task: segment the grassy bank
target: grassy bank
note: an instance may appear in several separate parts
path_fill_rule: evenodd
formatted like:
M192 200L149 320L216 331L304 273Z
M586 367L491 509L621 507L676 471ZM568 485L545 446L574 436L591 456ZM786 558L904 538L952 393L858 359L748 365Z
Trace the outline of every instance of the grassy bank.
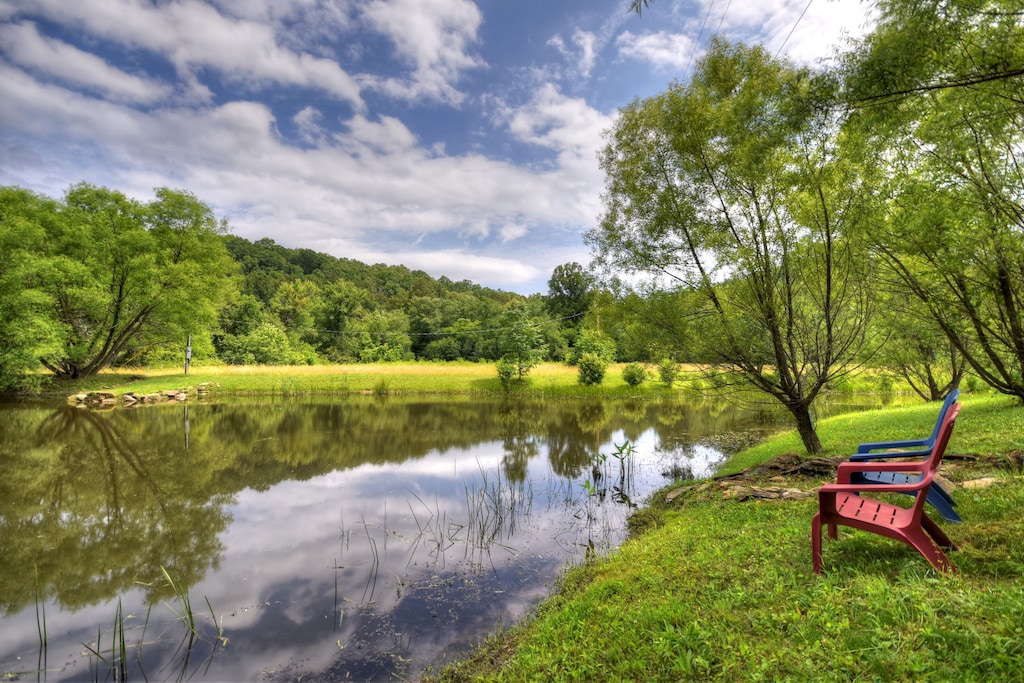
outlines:
M124 369L104 371L92 377L75 379L45 378L40 391L45 397L61 397L82 392L102 391L143 394L209 383L222 395L332 395L384 393L457 394L501 394L508 393L552 397L671 397L681 393L699 397L708 384L695 366L683 366L672 388L661 382L655 365L647 366L648 379L639 386L629 386L622 377L623 363L608 365L602 384L591 386L580 385L577 368L561 363L545 363L532 368L524 380L513 380L507 388L499 382L495 364L462 362L442 363L414 363L301 366L193 366L187 376L181 369ZM862 375L859 379L847 380L838 393L875 392L892 383L881 377Z
M402 364L363 364L316 366L231 366L193 367L188 375L177 369L163 370L107 371L93 377L74 380L49 380L43 387L44 396L57 396L103 390L119 394L131 391L140 394L208 383L215 385L215 390L225 395L334 395L376 393L489 394L510 392L546 396L590 396L623 397L640 395L663 396L691 388L700 379L697 372L686 368L672 390L656 379L656 371L652 366L649 379L639 387L630 387L622 378L622 364L610 365L600 386L579 385L577 369L564 364L548 363L534 367L523 381L514 380L508 388L501 386L494 363L406 363Z
M863 681L1024 681L1024 481L1020 471L1024 410L1014 400L991 396L968 397L952 440L944 473L959 486L955 494L964 523L942 525L960 549L950 555L960 575L940 576L912 549L889 539L841 528L839 541L824 544L824 576L811 572L810 521L817 507L814 495L800 500L739 500L729 497L719 481L692 486L669 502L663 492L639 518L648 528L610 556L568 571L559 590L524 624L489 638L474 656L435 675L438 681L705 681ZM937 405L845 415L820 422L819 431L832 456L846 454L861 440L919 436L931 430ZM735 472L768 462L775 456L800 450L794 434L784 434L739 455L729 469ZM812 492L824 477L798 476L779 479L765 466L743 482ZM982 477L993 479L984 488L964 488Z

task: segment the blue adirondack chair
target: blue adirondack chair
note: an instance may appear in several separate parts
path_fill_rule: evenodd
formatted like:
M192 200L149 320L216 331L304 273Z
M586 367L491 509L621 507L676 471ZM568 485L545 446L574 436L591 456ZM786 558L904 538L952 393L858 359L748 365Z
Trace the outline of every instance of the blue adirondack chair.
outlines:
M849 457L852 462L865 462L877 459L904 458L922 458L926 460L933 454L936 441L947 413L959 396L960 390L956 387L947 395L939 412L935 427L928 438L886 442L869 442L860 444L856 454ZM864 484L895 485L913 484L921 479L921 474L905 473L893 471L870 471L853 473L852 483ZM955 509L956 503L950 494L937 482L933 481L927 491L927 502L933 507L948 521L961 523L962 519ZM912 491L903 491L908 494L917 495Z

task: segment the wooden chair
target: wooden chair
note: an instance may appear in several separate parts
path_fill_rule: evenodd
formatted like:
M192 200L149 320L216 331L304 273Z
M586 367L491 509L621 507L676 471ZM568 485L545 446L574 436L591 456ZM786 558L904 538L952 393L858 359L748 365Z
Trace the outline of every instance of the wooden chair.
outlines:
M856 454L850 456L850 460L856 462L864 462L873 460L915 457L931 457L941 427L950 408L956 401L960 393L958 388L954 388L946 397L940 410L933 431L929 437L923 439L883 442L860 443ZM960 523L962 519L955 509L956 503L951 494L937 482L933 482L927 489L927 502L939 512L946 521ZM856 472L852 475L851 483L860 484L903 484L914 483L920 479L920 474L908 474L904 472L883 472L874 471Z
M955 567L942 550L955 548L949 538L934 521L925 514L926 494L921 496L931 485L951 436L961 404L955 403L947 411L941 424L932 453L927 459L915 462L845 462L840 464L836 483L823 485L819 490L819 510L812 520L812 559L814 572L821 574L821 526L827 525L829 537L835 539L840 525L863 530L901 541L916 549L938 570L956 572ZM853 475L864 472L909 473L916 481L908 483L881 484L853 483ZM915 494L912 507L906 508L861 496L865 493L891 492Z

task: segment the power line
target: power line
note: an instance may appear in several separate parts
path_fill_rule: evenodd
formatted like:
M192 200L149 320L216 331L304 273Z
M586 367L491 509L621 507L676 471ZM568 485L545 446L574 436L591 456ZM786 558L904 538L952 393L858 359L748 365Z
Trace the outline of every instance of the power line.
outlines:
M695 54L700 44L700 41L709 18L717 1L713 0L709 5L699 32L694 44L685 72L689 72L692 65Z
M802 20L814 0L809 0L807 4L796 21L788 34L776 53L775 56L777 58L788 41Z

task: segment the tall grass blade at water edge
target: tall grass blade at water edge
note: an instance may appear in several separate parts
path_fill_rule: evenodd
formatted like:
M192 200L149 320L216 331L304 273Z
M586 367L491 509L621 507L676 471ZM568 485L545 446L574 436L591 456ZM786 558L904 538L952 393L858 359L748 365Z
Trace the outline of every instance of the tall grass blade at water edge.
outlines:
M48 639L47 637L45 613L45 605L43 601L43 594L42 585L38 570L38 566L35 567L35 598L37 629L40 646L37 667L40 672L45 668L47 656Z

